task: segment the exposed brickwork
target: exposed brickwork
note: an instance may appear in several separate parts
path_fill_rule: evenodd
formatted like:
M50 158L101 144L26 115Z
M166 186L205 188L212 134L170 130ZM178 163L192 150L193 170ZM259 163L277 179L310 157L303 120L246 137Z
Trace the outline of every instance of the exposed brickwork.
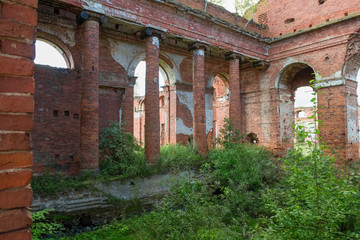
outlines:
M80 169L91 169L95 170L98 169L98 148L99 116L98 112L99 104L99 23L97 19L89 19L83 24L84 38L85 40L83 44L83 68L82 79L81 102L81 123L80 150L81 152Z
M34 87L34 63L32 62L34 55L34 50L35 28L37 20L36 8L37 6L37 1L31 0L21 1L9 1L1 4L0 25L0 51L2 56L0 58L0 92L0 240L18 239L24 240L31 239L31 235L29 227L32 222L31 216L28 210L32 200L32 193L29 184L32 177L32 159L30 133L33 126L33 114L34 103L33 99Z
M205 61L204 63L205 54L204 49L195 49L193 52L193 107L194 111L193 122L193 129L194 143L198 148L199 151L204 154L207 150L206 142L204 141L206 138L206 127L205 103Z
M236 129L242 130L241 127L242 123L241 119L241 105L242 105L240 93L240 78L239 80L240 72L239 59L235 58L230 60L229 68L230 88L230 104L229 117L233 124L233 128Z
M160 152L160 131L159 120L160 116L159 103L159 38L156 36L150 36L145 39L146 53L146 82L145 105L145 149L146 159L148 163L156 163L158 156Z
M267 26L269 27L268 36L275 37L282 35L291 34L299 31L313 28L321 24L325 24L331 21L350 16L359 12L360 6L357 1L349 0L343 0L340 5L337 0L328 0L321 4L317 1L300 0L296 1L280 0L261 0L259 6L254 14L254 20L260 23L264 23L264 14L266 14ZM293 21L286 21L289 19L293 19Z
M329 145L336 148L340 162L358 159L358 133L356 93L356 75L358 68L360 39L358 30L360 21L357 15L360 9L356 0L346 0L339 5L337 0L328 0L319 5L317 1L263 1L253 17L269 28L264 28L251 22L247 26L248 33L242 29L248 21L210 3L205 10L205 0L154 1L150 0L120 0L111 4L104 0L97 1L98 10L109 16L108 23L99 24L98 19L86 21L81 26L76 24L76 16L89 1L61 0L56 12L52 1L41 1L38 20L36 14L37 1L27 0L10 0L1 4L0 25L0 230L0 239L30 239L28 227L31 221L27 209L31 201L31 191L28 185L31 178L32 146L35 157L35 171L40 172L48 168L74 174L78 173L81 153L83 157L81 169L98 169L98 133L107 126L109 120L126 122L125 131L133 132L142 142L146 138L146 151L148 162L154 163L161 143L186 143L193 134L201 152L205 152L207 146L213 143L212 136L217 135L224 118L230 116L245 134L251 133L259 139L259 143L273 150L275 154L284 154L293 141L291 124L294 120L293 94L297 87L307 85L312 73L318 72L324 81L323 93L319 97L319 104L324 106L322 136ZM41 66L33 67L35 27L38 31L38 36L58 46L72 69L64 70ZM132 109L139 111L140 102L134 102L133 91L134 80L132 64L143 59L147 50L147 89L145 117L141 112L139 119ZM147 25L166 31L166 39L161 40L161 52L153 43L152 37L142 40L139 34ZM159 57L166 66L166 86L160 96L154 79L158 78ZM206 55L191 55L187 47L196 41L207 43L210 47ZM226 61L225 56L232 52L244 56L244 62ZM279 36L281 32L282 38L264 40L262 36ZM113 20L120 18L122 25ZM35 112L33 96L35 92Z
M81 90L80 80L74 70L53 68L48 66L36 65L35 77L36 81L35 102L35 122L32 137L34 148L34 171L39 172L46 170L68 172L66 173L75 174L79 172L80 148L80 116L81 112L80 107L80 88Z

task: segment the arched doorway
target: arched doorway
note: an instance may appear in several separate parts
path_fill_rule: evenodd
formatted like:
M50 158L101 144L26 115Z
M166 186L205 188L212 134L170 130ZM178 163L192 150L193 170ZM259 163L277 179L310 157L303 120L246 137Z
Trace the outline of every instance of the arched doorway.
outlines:
M309 115L304 111L296 111L295 100L295 95L299 100L301 95L303 98L307 91L311 91L310 84L310 80L314 79L315 75L314 70L310 66L305 63L298 62L287 65L280 73L276 81L278 90L279 98L279 119L280 143L283 150L285 151L291 147L294 141L294 132L292 127L295 122L296 117L296 113L305 112L300 116ZM307 87L304 92L304 87Z
M222 74L217 74L214 79L213 82L213 86L214 90L213 95L213 130L212 137L213 139L211 140L212 144L210 145L214 146L216 138L222 137L221 136L221 130L224 128L225 120L229 118L229 103L230 95L229 86L229 82L226 76Z

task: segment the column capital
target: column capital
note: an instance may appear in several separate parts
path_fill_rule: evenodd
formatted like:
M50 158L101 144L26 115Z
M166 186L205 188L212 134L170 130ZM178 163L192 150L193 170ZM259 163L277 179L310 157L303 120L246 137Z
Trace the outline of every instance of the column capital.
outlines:
M94 20L99 22L100 24L101 25L107 23L107 18L105 15L90 11L87 11L83 10L76 18L76 22L78 25L82 25L85 21L90 20Z
M136 83L136 81L138 77L134 76L128 76L128 82L130 87L134 87Z
M244 62L245 59L244 56L241 55L236 53L231 52L231 53L226 54L225 59L228 60L238 59L240 63L241 62Z
M205 52L210 50L210 49L209 45L208 45L204 43L196 42L192 44L189 47L189 51L195 51L193 50L203 49Z
M140 32L140 38L143 39L154 36L159 38L160 39L164 40L166 37L166 36L165 32L164 32L160 30L148 27L144 30Z
M270 66L270 63L267 61L255 61L257 62L253 62L251 66L253 67L251 68L260 69L264 69Z

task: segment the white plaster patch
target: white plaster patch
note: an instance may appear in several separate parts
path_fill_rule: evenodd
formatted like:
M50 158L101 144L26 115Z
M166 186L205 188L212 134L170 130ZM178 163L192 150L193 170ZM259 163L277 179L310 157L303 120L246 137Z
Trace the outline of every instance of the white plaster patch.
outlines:
M177 118L176 121L176 134L182 134L189 135L193 134L193 128L190 128L186 126L185 125L182 119L181 118Z
M177 82L183 82L180 71L180 66L182 62L186 57L181 55L176 54L168 52L166 52L167 57L169 57L172 61L174 65L173 70L172 68L174 75L175 79L174 80ZM171 81L172 80L171 78L170 80L170 84L173 84L176 83Z
M357 117L357 106L349 106L348 104L347 109L347 131L348 143L353 144L357 143L359 138L358 120Z
M159 47L159 38L157 37L152 37L152 45L155 45L158 49Z
M192 92L188 92L176 90L176 94L179 99L180 103L181 103L187 106L188 109L190 110L192 117L194 116L193 111L193 94Z
M87 5L82 4L82 5L86 11L87 10L92 11L98 13L105 14L105 10L103 5L102 4L97 2L98 1L86 0L81 0L87 4Z
M342 71L340 70L338 71L333 74L326 77L321 76L317 74L316 75L316 79L319 80L325 81L337 79L341 79L342 77Z
M71 29L59 26L53 25L51 25L51 29L49 26L39 22L37 26L37 29L49 34L58 36L61 40L63 42L68 45L72 47L74 47L76 43L75 36L75 31ZM41 35L38 36L41 38Z
M110 44L111 54L114 60L120 64L127 71L130 76L134 76L136 65L145 58L145 52L144 54L145 49L143 46L132 44L125 42L118 41L110 38L106 39L108 40ZM132 66L130 70L130 65Z
M205 104L206 122L206 134L208 134L213 127L213 95L211 94L205 94Z
M142 112L134 112L134 118L136 119L140 119L141 117Z
M125 11L112 8L111 9L105 8L106 12L110 12L109 15L112 16L125 19L130 20L136 21L137 20L136 15L126 12ZM136 22L140 23L142 22L138 21Z
M314 86L318 87L322 87L320 88L326 87L337 86L344 85L345 83L345 79L335 79L333 80L328 80L320 82L319 82Z
M205 56L204 49L197 49L194 51L194 55Z

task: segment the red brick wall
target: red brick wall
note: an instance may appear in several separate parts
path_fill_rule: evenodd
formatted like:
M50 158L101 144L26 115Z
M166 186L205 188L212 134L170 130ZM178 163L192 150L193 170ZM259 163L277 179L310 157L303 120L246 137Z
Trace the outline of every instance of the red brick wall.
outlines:
M32 135L34 150L34 172L41 172L46 170L66 172L72 174L77 174L79 169L80 125L80 81L74 70L53 68L49 66L36 65L35 72L36 89L35 94L35 98L34 127Z
M319 0L299 0L295 1L283 0L262 0L257 10L254 15L254 20L257 22L262 22L265 15L267 19L267 25L269 28L269 36L272 37L288 34L315 27L318 25L327 23L327 21L331 21L349 16L356 13L360 10L360 5L358 1L350 0L343 0L340 2L337 0L326 0L323 4L319 4Z
M32 201L32 192L29 184L32 177L32 150L30 133L33 125L33 114L34 102L33 98L34 90L34 65L33 61L34 53L35 27L37 20L37 1L29 0L25 1L7 1L7 3L2 2L0 9L0 51L2 55L0 59L0 178L0 239L24 240L31 239L31 235L29 227L32 222L29 210L29 207Z

